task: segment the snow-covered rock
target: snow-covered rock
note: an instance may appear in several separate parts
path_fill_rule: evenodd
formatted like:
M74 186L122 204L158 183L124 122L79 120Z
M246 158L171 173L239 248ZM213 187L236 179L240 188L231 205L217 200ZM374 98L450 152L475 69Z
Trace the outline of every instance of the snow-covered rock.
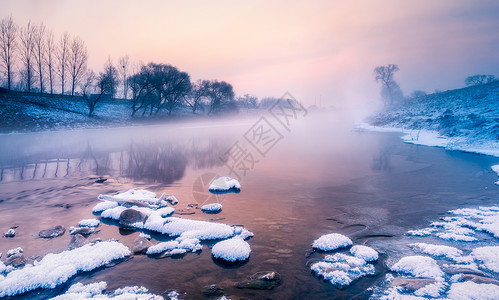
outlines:
M179 242L175 240L174 241L170 241L164 242L159 243L148 248L146 254L151 255L161 253L166 251L170 251L177 248L179 244Z
M62 300L85 299L120 299L127 300L125 299L144 300L160 300L165 299L161 296L150 293L147 288L135 286L120 288L109 294L104 294L104 292L107 287L107 283L103 281L84 285L81 283L77 283L73 285L63 294L53 298L53 300Z
M119 220L121 213L127 209L126 207L120 206L116 206L116 207L104 210L103 212L102 210L101 217L104 218L108 218L116 220Z
M222 192L232 190L236 190L236 191L240 190L241 187L239 181L235 179L228 177L219 177L212 182L209 187L209 190L215 192Z
M79 220L78 226L83 227L98 227L100 223L100 221L96 219L84 219L80 221Z
M316 274L331 282L333 285L341 287L350 285L355 280L367 275L371 275L375 273L375 269L373 265L369 264L363 259L339 253L332 255L327 255L324 260L311 265L311 270Z
M122 204L128 200L136 200L151 205L159 205L161 201L165 199L165 193L159 198L156 197L156 193L146 190L136 190L132 189L125 192L114 195L99 195L97 199L104 201L114 201L120 204Z
M350 249L350 253L354 256L358 258L362 259L368 262L370 262L378 260L378 252L370 247L361 245L355 245Z
M499 299L499 286L492 284L479 284L469 281L454 283L451 285L447 295L448 299L465 300L490 300Z
M251 251L250 245L241 238L237 237L229 239L216 243L212 248L212 255L216 258L222 259L229 262L244 261L248 259L250 255Z
M424 256L406 256L401 259L394 265L390 269L395 272L406 275L409 275L414 277L431 278L438 279L436 278L441 278L444 274L440 268L437 263L433 258Z
M114 208L120 205L115 201L103 201L101 202L100 202L93 207L93 212L95 213L99 213L106 210Z
M343 235L337 233L333 233L331 234L327 234L322 236L318 239L313 242L313 248L318 249L324 251L330 251L335 250L339 248L351 246L352 245L352 241L347 237Z
M209 204L203 205L201 208L202 211L209 212L218 212L222 210L222 204L218 203L211 203Z
M0 280L0 297L10 296L27 292L39 288L54 288L68 280L77 273L90 271L105 265L114 260L123 258L130 255L130 250L121 243L114 241L102 242L93 245L89 244L72 250L68 250L57 254L48 254L41 260L31 267L27 267L10 272L3 280Z

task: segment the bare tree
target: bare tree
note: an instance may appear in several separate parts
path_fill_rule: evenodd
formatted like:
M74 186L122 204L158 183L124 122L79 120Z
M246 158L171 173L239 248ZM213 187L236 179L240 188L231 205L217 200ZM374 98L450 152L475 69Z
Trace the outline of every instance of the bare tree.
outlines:
M46 31L43 23L40 23L38 26L34 27L34 56L38 74L39 80L40 94L42 94L44 89L43 86L43 76L44 70L43 66L44 66L46 42L45 41L45 35Z
M127 72L129 72L129 59L128 55L126 55L119 58L119 65L117 69L118 69L121 81L123 82L123 99L127 99L128 88L127 83L128 85L127 76Z
M11 15L1 20L0 25L0 57L2 65L6 70L7 76L7 86L8 90L11 90L11 86L13 74L12 69L14 62L15 57L14 52L17 47L17 26L14 22Z
M381 81L382 87L382 95L385 100L385 105L393 105L398 101L403 99L402 91L397 83L394 79L394 73L400 70L398 66L394 64L390 64L386 66L379 66L374 69L375 78L377 82Z
M65 87L65 76L67 72L69 54L70 40L70 36L66 31L61 37L56 53L57 61L57 67L56 71L60 78L61 84L61 95L64 95Z
M101 84L105 85L105 93L110 95L112 98L116 93L118 82L118 77L119 77L117 68L113 65L111 58L109 58L104 66L104 71L99 75L99 79L101 83Z
M233 104L235 94L234 93L232 85L224 81L213 80L209 82L208 87L207 95L210 100L210 114L215 113L219 113L221 112Z
M46 45L45 52L46 50L45 56L44 56L47 68L50 88L50 94L54 94L53 93L54 69L55 57L57 49L54 40L54 36L52 32L48 31L46 35Z
M69 51L69 57L68 61L69 73L71 77L72 83L71 95L74 96L75 87L79 82L81 78L83 73L85 72L88 59L87 49L83 41L79 37L75 37L72 42Z
M36 27L32 26L30 20L25 28L21 28L20 35L20 42L21 55L24 66L24 70L23 74L25 78L25 83L27 88L28 94L31 93L32 82L33 72L32 67L34 55L34 47L35 35Z
M208 93L208 87L211 81L198 79L195 83L192 84L192 89L188 96L185 100L185 103L192 109L192 113L196 113L196 109L202 108L203 100L208 97L207 91Z
M82 93L85 100L89 109L88 117L92 117L96 107L99 102L102 98L102 96L105 92L105 86L102 81L98 80L98 79L94 72L90 70L91 71L85 71L81 77L83 77L83 83L81 86Z
M470 76L465 79L465 84L468 86L482 85L488 83L494 82L495 80L495 76L493 75L477 75Z

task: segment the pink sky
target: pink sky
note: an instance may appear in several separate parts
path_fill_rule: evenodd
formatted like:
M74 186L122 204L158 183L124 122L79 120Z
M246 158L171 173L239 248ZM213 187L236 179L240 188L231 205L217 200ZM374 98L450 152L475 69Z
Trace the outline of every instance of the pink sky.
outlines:
M465 76L478 73L499 75L495 73L499 68L499 1L424 0L410 1L214 1L146 1L46 0L42 1L0 0L0 19L11 14L18 25L24 25L30 20L35 23L42 22L58 36L65 31L84 39L89 49L89 67L99 72L109 56L116 62L119 56L126 54L135 62L159 62L171 64L190 74L192 79L220 79L232 83L238 95L249 93L260 97L281 95L288 91L301 101L311 105L321 97L322 104L340 106L346 103L371 103L379 99L379 90L371 74L374 66L395 63L401 68L395 76L406 95L418 88L429 92L462 87Z

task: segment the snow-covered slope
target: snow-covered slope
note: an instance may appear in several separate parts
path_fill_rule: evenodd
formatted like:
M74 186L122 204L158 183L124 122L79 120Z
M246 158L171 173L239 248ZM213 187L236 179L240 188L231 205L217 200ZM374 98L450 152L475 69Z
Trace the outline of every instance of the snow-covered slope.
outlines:
M446 139L445 145L440 145L450 149L463 150L476 150L496 147L499 140L499 81L487 84L432 94L409 100L404 105L388 108L367 120L372 126L398 128L413 131L412 137L417 139L419 130L429 130Z

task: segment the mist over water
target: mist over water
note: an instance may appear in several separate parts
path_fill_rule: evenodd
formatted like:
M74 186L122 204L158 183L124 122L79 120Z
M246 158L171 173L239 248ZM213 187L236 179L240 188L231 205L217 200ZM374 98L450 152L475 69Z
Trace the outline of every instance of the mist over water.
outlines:
M311 274L308 264L323 257L322 252L304 256L314 240L324 234L335 232L346 234L357 244L376 244L390 252L390 243L410 229L426 226L447 210L465 206L493 204L497 197L493 189L494 174L487 171L496 159L488 157L405 144L400 141L399 135L361 132L352 129L352 121L341 112L312 113L293 121L288 130L272 120L266 113L245 118L236 117L210 122L205 121L137 127L0 135L1 154L0 208L3 212L0 229L6 231L10 226L19 225L15 239L2 239L0 253L21 246L27 257L65 250L71 237L67 234L49 241L34 238L38 231L57 225L74 226L82 219L95 218L91 211L97 201L97 195L144 188L160 194L175 195L180 201L175 209L185 209L188 203L202 204L209 200L194 196L196 180L206 174L216 174L236 177L223 159L236 143L254 155L253 166L244 173L238 170L242 187L239 194L227 194L215 199L223 204L222 213L209 215L196 210L196 214L182 217L204 220L223 218L220 222L232 225L241 224L256 235L248 241L252 250L249 262L230 269L212 261L210 248L214 243L206 243L200 254L189 253L179 259L155 259L139 256L113 267L79 275L62 289L75 282L89 283L102 280L107 281L109 290L129 285L143 285L158 294L170 289L187 293L187 299L202 298L201 287L214 283L224 288L227 294L250 298L303 299L336 298L368 295L365 290L380 280L386 271L383 257L376 265L377 275L363 278L347 288L340 290ZM282 137L262 155L245 138L261 117L272 123ZM257 272L275 269L282 277L282 284L271 291L238 290L232 286ZM105 222L96 236L105 239L116 238L130 248L139 232L122 232L111 222ZM41 298L61 291L57 290L30 295ZM169 238L152 233L153 240L163 241ZM102 183L96 182L97 177L108 179Z

